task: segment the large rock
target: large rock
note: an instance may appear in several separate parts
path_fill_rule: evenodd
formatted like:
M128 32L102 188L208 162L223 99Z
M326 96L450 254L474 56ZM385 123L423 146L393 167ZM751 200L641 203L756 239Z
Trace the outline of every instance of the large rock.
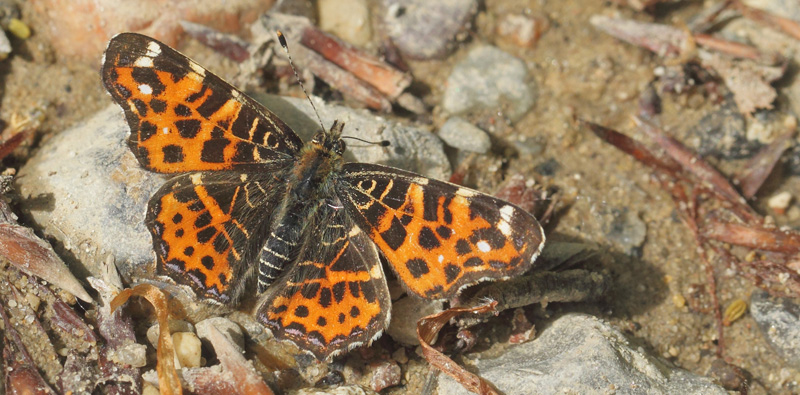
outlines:
M475 371L505 394L551 394L555 393L582 394L599 393L634 394L727 394L724 389L714 384L709 378L698 376L673 366L645 353L643 349L633 344L619 331L600 319L582 314L571 314L559 318L534 341L514 346L498 358L490 359L478 359L474 361ZM441 375L438 389L439 395L470 394L449 376Z

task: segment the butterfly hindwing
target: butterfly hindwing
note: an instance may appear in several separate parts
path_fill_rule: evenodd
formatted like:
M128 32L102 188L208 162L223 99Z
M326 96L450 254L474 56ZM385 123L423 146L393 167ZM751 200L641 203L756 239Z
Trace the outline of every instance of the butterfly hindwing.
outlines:
M268 178L257 179L253 176L235 172L199 172L176 176L163 185L153 196L149 202L146 223L152 234L159 272L193 288L199 295L225 303L235 299L253 266L249 263L253 258L253 251L257 251L268 233L263 229L278 196L279 184Z
M452 184L422 177L412 173L379 165L360 163L349 163L344 165L337 190L347 211L386 257L389 263L410 292L424 298L439 299L454 297L463 287L482 280L507 278L525 272L538 255L544 243L544 235L541 227L533 216L512 204L479 192Z
M318 358L322 359L370 342L375 339L388 324L390 307L389 293L375 246L363 232L350 221L340 203L332 204L324 203L320 208L315 220L311 222L303 249L295 262L281 278L270 286L262 298L256 313L256 318L271 330L276 337L292 341L303 349L310 351Z
M232 86L173 49L149 37L134 33L121 33L111 40L105 53L102 70L102 78L106 88L123 109L131 130L129 145L142 166L150 170L163 173L180 173L194 171L245 169L255 164L259 169L280 167L292 160L302 146L300 138L274 114Z

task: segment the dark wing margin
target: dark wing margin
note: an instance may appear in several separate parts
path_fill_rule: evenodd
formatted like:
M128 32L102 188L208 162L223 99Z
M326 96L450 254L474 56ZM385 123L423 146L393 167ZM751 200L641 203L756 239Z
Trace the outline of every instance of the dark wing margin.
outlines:
M391 305L388 290L376 248L366 235L350 221L338 202L321 205L320 212L308 228L303 249L294 265L266 290L256 309L256 319L270 329L277 338L291 341L304 350L309 351L321 360L369 343L378 337L388 325Z
M274 114L246 95L175 50L149 37L134 33L122 33L111 39L105 52L102 68L102 80L109 93L122 108L131 130L128 144L144 168L161 173L178 173L194 171L243 169L255 164L260 168L280 167L295 156L303 145L301 139Z
M248 279L254 274L253 265L247 265L253 260L268 233L264 229L279 197L277 183L236 172L199 172L179 175L166 182L152 197L149 203L145 222L152 235L159 273L167 275L182 284L190 286L199 296L216 300L222 303L229 303L237 299Z
M544 245L545 236L539 223L531 214L510 203L479 192L452 184L423 177L406 171L378 165L361 163L348 163L343 166L343 174L337 181L337 191L345 209L382 252L409 292L425 298L436 299L452 298L465 287L480 281L509 278L523 273L530 268Z

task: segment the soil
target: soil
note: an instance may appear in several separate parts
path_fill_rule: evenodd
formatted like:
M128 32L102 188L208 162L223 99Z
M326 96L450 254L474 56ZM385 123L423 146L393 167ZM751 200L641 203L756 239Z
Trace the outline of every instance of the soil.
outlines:
M715 321L712 314L693 311L687 302L699 297L694 290L707 281L692 233L677 217L672 200L650 179L651 171L575 124L574 117L590 120L644 140L629 120L638 110L637 98L654 78L654 70L663 62L649 52L621 42L594 29L588 22L591 15L617 13L623 17L672 23L683 20L699 11L697 1L685 6L657 7L655 14L646 14L605 2L578 0L549 1L487 0L479 12L470 36L446 60L410 63L417 85L427 87L423 101L432 104L440 102L444 82L453 65L476 43L492 43L523 60L530 70L531 80L537 87L537 102L533 109L514 125L500 125L492 132L495 140L506 143L537 144L544 148L540 154L508 157L501 151L477 158L469 169L471 186L487 191L495 190L504 177L517 173L536 177L542 184L558 186L564 199L556 221L548 230L552 240L582 240L602 246L598 265L610 270L613 280L613 291L605 300L573 305L550 304L545 309L531 306L532 315L544 320L568 311L581 311L603 317L639 340L654 353L696 374L705 375L716 357L717 341ZM93 65L57 60L49 43L36 33L37 21L23 1L23 17L35 32L28 40L13 40L14 54L0 64L0 119L8 121L14 114L42 115L42 123L35 136L4 163L11 167L21 166L40 142L112 103L101 85L99 74L100 55ZM800 372L784 363L762 337L755 322L747 315L724 329L727 361L752 374L751 393L789 393L797 390ZM522 48L496 38L494 27L500 15L523 12L546 18L551 24L533 48ZM619 209L635 213L648 227L644 244L633 251L623 251L607 239L608 227L602 218ZM682 130L686 123L716 108L711 102L687 107L685 99L669 94L662 96L666 130ZM746 301L757 288L737 273L724 267L714 268L719 287L718 295L723 308L738 298ZM225 79L235 75L235 65L189 39L181 50ZM406 366L406 379L420 384L426 367L412 351L410 365ZM775 181L785 189L800 195L800 182L796 177ZM556 163L554 173L543 177L534 170L539 165ZM729 175L741 162L714 163ZM792 222L770 212L779 224ZM414 386L392 391L400 394ZM763 200L754 205L764 211ZM502 172L485 171L500 168Z

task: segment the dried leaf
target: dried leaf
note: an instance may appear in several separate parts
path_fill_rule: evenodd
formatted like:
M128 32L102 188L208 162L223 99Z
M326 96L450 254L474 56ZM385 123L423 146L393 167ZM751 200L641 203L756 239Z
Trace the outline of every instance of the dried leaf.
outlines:
M702 229L703 235L708 238L745 247L792 254L800 253L800 234L793 231L786 231L778 229L769 229L750 224L747 225L720 221L712 218Z
M214 326L209 326L208 338L211 343L222 366L230 375L234 385L242 394L252 394L273 395L272 390L266 385L258 374L253 369L234 344L228 338L224 336Z
M442 327L453 318L465 313L482 314L493 311L498 302L494 301L488 304L470 308L454 307L439 313L424 317L417 322L417 334L425 359L433 366L453 378L468 390L480 394L500 394L490 383L478 376L469 372L442 353L433 348L431 343L437 336Z
M700 56L703 66L713 68L722 78L726 85L732 92L739 111L745 114L750 114L759 109L771 109L778 92L769 84L782 77L786 68L782 66L769 66L761 65L749 60L733 60L717 54L702 52Z
M649 136L659 144L674 160L678 162L683 169L697 176L699 179L708 183L714 187L714 191L718 193L729 201L736 204L745 205L745 201L738 192L728 181L724 176L699 156L694 153L678 141L664 134L656 127L650 123L637 118L633 119L643 132Z
M137 296L144 297L155 309L160 330L157 352L157 367L160 391L161 395L178 395L182 394L182 389L178 375L174 363L174 349L171 335L169 332L169 314L166 297L157 287L149 284L140 284L132 288L128 288L121 291L111 302L111 308L112 312L124 303L132 296Z
M91 303L92 299L84 289L78 280L74 277L65 264L45 241L36 236L31 229L11 223L1 223L0 228L0 254L25 273L38 277L73 294L83 300Z

